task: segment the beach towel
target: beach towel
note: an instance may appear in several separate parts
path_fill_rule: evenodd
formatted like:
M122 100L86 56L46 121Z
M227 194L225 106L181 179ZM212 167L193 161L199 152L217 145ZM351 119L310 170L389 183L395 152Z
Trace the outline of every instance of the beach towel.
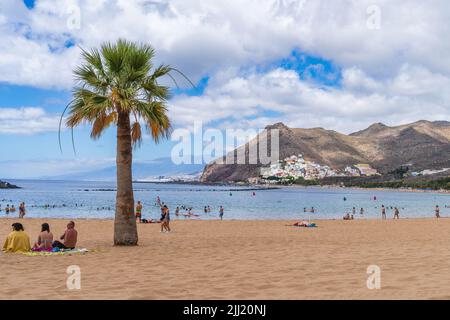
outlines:
M12 231L8 236L4 243L3 250L5 252L20 253L30 251L31 249L29 237L24 231Z
M91 250L86 249L88 248L75 248L75 249L47 251L35 251L23 252L21 253L27 256L42 256L61 255L82 254L85 253L90 252L94 252ZM55 248L53 249L57 249L59 248Z

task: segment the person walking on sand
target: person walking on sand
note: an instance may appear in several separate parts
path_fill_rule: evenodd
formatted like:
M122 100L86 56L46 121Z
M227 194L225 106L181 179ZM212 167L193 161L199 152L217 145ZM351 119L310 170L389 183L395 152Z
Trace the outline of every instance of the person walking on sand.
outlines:
M440 210L439 205L436 205L435 211L436 217L436 218L440 218Z
M386 209L384 205L382 205L381 210L382 216L382 220L385 220L386 218Z
M221 220L223 220L224 210L223 206L220 206L219 211L219 216Z
M394 215L393 219L397 219L395 218L399 219L399 210L396 206L394 209Z
M135 216L136 214L136 218L139 222L140 224L142 221L142 211L143 205L142 207L141 201L138 201L136 207L136 211Z

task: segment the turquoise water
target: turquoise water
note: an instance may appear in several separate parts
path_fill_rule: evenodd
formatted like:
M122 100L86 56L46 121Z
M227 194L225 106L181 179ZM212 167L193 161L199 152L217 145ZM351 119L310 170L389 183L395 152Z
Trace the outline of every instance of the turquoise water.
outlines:
M245 187L209 186L143 183L134 184L136 201L141 200L144 206L143 218L159 218L159 209L155 204L157 195L171 208L173 220L175 207L183 205L193 208L193 213L200 214L199 219L216 219L218 215L218 206L223 205L225 209L224 219L238 219L242 220L293 219L308 218L309 214L302 211L304 207L314 207L316 212L310 216L317 219L341 219L346 211L350 212L353 206L357 208L356 218L360 219L359 208L363 207L365 211L363 218L379 218L381 205L399 207L401 217L434 217L434 207L440 204L442 216L450 216L450 195L446 194L365 190L310 188L284 188L273 190L259 190L254 192ZM23 189L0 190L1 217L5 217L4 207L8 204L18 206L22 200L26 203L28 217L65 218L114 218L115 184L106 182L42 181L17 180L9 182L19 185ZM208 205L212 208L211 213L203 214L203 208ZM392 216L392 210L387 209L388 217ZM9 216L18 216L17 211Z

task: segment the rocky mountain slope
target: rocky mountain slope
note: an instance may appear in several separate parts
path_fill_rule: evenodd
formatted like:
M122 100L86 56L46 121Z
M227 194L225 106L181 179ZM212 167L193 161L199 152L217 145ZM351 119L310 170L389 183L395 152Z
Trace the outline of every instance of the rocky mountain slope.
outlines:
M450 122L444 121L419 121L414 123L392 127L387 126L381 123L374 124L364 130L347 135L334 131L321 128L304 129L296 128L289 128L282 123L278 123L265 128L267 129L279 129L279 158L283 159L292 155L303 154L304 158L337 169L341 169L348 165L359 163L368 163L382 173L386 173L405 164L410 164L414 170L450 168ZM259 177L261 164L258 158L257 164L219 164L214 161L205 167L201 180L205 182L234 181L244 181L251 177ZM240 148L245 148L247 156L250 144L259 144L257 137ZM230 155L236 157L236 149Z

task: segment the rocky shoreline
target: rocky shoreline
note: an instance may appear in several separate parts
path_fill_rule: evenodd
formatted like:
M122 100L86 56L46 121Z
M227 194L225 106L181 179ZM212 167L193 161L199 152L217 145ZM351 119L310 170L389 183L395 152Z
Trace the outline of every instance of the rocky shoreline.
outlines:
M17 186L9 183L10 182L1 181L0 179L0 189L17 189L21 188Z

